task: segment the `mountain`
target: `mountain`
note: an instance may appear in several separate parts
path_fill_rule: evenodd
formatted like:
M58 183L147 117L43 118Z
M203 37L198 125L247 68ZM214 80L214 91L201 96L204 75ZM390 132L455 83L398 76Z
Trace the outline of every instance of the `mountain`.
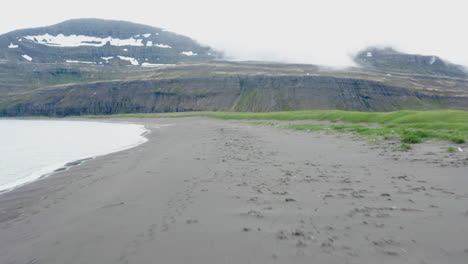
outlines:
M394 49L389 47L383 48L375 47L371 47L361 51L354 57L354 61L359 65L368 69L389 72L396 72L418 74L425 74L445 76L456 77L468 77L468 71L462 66L450 63L436 56L427 56L415 54L408 54L397 51Z
M223 61L220 53L189 38L157 28L128 22L93 19L78 19L43 28L17 30L0 36L0 116L29 116L33 115L58 116L93 114L110 114L144 112L210 111L272 111L318 109L333 109L367 111L450 109L468 110L468 77L464 68L437 57L403 53L390 48L366 48L353 57L358 66L339 70L315 65L256 62L237 62Z
M0 59L12 61L38 63L69 63L82 64L115 65L154 66L161 64L172 64L184 61L200 61L214 59L220 54L210 48L200 44L188 37L176 34L163 29L129 22L97 19L73 19L51 26L38 28L17 30L0 36Z

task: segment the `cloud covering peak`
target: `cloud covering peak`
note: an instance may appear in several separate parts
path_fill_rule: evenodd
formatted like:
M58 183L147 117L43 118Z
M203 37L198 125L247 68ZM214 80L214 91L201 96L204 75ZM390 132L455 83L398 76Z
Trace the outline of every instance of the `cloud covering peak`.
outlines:
M351 55L366 47L376 45L392 46L404 52L438 56L458 64L468 65L468 53L464 52L468 44L468 36L464 33L468 20L465 1L449 0L444 1L422 0L405 1L401 0L385 1L358 0L352 1L327 0L253 1L244 0L232 1L201 0L197 1L186 1L182 0L164 1L135 0L130 4L122 5L114 1L98 1L84 0L75 8L61 8L61 0L46 0L42 1L9 2L9 12L0 18L0 31L4 33L18 28L44 26L72 18L91 17L125 20L165 28L178 33L190 36L203 43L224 51L227 56L239 60L269 60L300 63L308 63L338 66L352 65ZM54 6L58 8L44 10L43 6Z

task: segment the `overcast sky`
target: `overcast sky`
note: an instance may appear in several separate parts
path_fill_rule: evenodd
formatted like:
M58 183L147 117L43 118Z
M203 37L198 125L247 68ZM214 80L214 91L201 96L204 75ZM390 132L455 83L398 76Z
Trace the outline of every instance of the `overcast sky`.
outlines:
M125 20L160 27L192 37L202 43L224 51L227 55L244 60L271 60L341 66L350 64L349 55L368 45L390 45L402 51L430 55L436 55L459 64L468 65L468 0L393 0L389 1L369 0L285 0L281 1L269 0L191 0L139 0L123 1L83 0L75 1L53 0L30 0L14 1L3 3L3 11L0 17L0 33L5 33L19 28L45 26L73 18L99 18Z

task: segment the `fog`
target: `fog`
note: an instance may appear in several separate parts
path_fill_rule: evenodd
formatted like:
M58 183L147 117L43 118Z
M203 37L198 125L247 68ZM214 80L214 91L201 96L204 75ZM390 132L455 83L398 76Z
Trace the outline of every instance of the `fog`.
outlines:
M207 0L188 1L176 0L154 1L143 0L123 1L97 1L85 0L69 2L54 0L29 1L11 1L6 4L8 10L0 18L0 33L22 28L44 26L58 23L71 18L99 18L125 20L164 28L174 32L186 35L223 52L230 58L236 60L268 60L299 63L309 63L336 66L345 66L353 64L349 56L370 45L390 46L405 52L439 56L454 63L468 65L468 35L465 28L468 23L468 1L444 0L446 1L418 0L404 1L400 0L386 1L355 0L351 1L323 0L256 1L252 0L223 1Z

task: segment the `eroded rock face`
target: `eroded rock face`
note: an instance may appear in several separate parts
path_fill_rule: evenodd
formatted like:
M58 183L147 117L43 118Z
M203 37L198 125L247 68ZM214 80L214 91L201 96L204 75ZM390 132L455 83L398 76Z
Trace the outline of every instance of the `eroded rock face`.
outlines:
M9 98L10 105L0 110L2 116L40 115L53 116L65 116L70 115L165 112L196 111L267 111L321 109L334 109L368 111L385 111L405 109L424 109L432 105L466 109L468 105L468 97L435 95L431 95L405 88L389 86L375 81L323 76L233 76L229 77L214 77L156 80L113 81L79 85L69 85L59 88L44 90L37 90L27 95L15 95Z

